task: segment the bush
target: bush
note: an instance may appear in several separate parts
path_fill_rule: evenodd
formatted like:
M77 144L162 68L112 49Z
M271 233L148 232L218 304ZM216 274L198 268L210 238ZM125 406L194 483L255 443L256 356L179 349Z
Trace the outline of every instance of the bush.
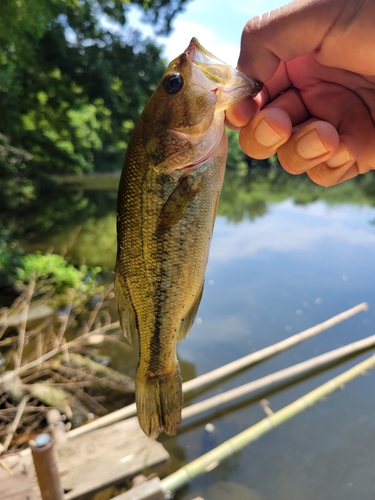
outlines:
M100 267L89 268L83 264L77 268L67 262L62 256L55 254L44 254L38 252L34 254L28 254L21 257L20 262L20 267L16 269L18 283L22 286L30 286L31 283L35 283L38 296L47 294L51 296L52 301L59 306L66 305L70 303L74 305L81 305L86 302L96 294L101 291L101 287L98 285L97 276L101 271Z
M0 235L0 287L8 287L13 285L15 280L17 276L16 270L21 264L21 257L23 252L19 246L14 242L8 244Z
M25 205L35 198L34 185L30 177L30 161L32 157L27 151L11 146L9 138L0 133L0 170L1 174L0 183L0 212L5 215L4 221L7 215Z

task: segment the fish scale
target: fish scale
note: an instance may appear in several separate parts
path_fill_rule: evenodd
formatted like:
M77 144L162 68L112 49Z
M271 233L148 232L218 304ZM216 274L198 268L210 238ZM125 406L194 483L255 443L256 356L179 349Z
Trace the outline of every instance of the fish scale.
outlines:
M156 436L163 430L172 436L176 433L180 424L183 399L181 387L182 382L176 354L177 342L186 336L194 320L203 291L204 276L220 191L224 176L227 148L227 139L224 129L224 110L226 106L255 93L260 88L259 84L233 70L233 78L228 80L228 67L219 61L224 71L218 71L218 60L193 39L185 52L170 64L135 127L126 155L119 187L117 218L118 246L115 276L115 290L121 326L131 342L139 336L139 361L136 377L136 403L140 425L147 435ZM210 65L214 65L214 76L210 79ZM218 83L222 74L223 83ZM172 79L173 86L167 88Z

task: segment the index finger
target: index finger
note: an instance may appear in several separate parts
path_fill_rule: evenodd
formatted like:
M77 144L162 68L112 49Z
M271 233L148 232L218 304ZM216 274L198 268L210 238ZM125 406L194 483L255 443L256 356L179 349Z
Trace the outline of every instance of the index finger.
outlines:
M337 18L338 4L342 6L342 2L330 2L322 1L313 3L309 0L302 0L293 2L259 17L251 19L244 28L241 41L241 50L238 64L238 68L245 73L264 82L270 79L275 73L281 61L286 62L298 57L318 50L325 36Z

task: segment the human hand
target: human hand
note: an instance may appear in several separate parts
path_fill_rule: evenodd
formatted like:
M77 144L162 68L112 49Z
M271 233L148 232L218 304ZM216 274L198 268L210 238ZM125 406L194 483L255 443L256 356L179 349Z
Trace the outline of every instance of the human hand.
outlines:
M254 158L261 159L270 157L276 153L283 168L293 174L307 173L313 181L324 186L331 186L375 168L375 0L298 0L261 17L250 20L245 27L242 38L238 68L245 73L264 82L264 88L256 98L235 105L227 111L227 123L233 128L240 128L240 144L245 153Z

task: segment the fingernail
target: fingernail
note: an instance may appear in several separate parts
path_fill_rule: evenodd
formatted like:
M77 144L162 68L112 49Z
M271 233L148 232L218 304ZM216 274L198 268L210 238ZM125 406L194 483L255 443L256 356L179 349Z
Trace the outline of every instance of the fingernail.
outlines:
M277 144L282 140L282 136L277 133L263 118L256 127L254 133L256 139L258 143L264 146L268 147L273 146Z
M328 152L318 135L316 131L313 129L308 132L299 138L297 142L297 148L298 152L302 158L307 159L311 159L316 158L325 154Z
M326 161L327 165L334 168L340 167L344 165L349 161L351 160L349 153L345 147L342 143L340 143L338 151L335 156L330 159Z

